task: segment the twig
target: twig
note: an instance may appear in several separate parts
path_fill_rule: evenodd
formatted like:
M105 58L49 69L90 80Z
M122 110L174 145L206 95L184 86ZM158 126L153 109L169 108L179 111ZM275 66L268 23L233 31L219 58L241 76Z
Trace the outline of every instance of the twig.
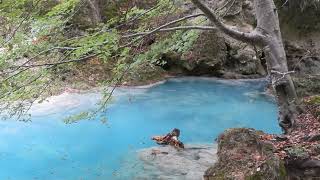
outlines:
M27 65L21 66L19 67L31 68L45 66L53 66L63 64L75 62L85 61L86 60L94 57L102 53L97 53L95 54L89 55L84 57L78 58L80 59L75 59L64 61L57 62L51 63L36 64L32 65Z
M190 30L194 29L203 30L218 30L214 27L210 26L178 26L176 27L160 29L159 28L158 32L165 32L179 30ZM153 31L149 31L145 32L140 32L132 34L127 35L123 35L122 38L131 38L144 35L148 34L149 36L152 32Z
M233 0L232 3L225 12L223 16L226 16L227 14L233 6L235 2L235 0Z
M276 74L281 76L281 77L274 80L273 84L275 84L279 82L280 81L285 78L286 75L291 74L296 72L294 71L282 72L274 70L269 71L272 73L270 74Z
M123 27L121 26L125 26L125 25L133 22L137 20L148 13L159 7L159 5L158 5L156 6L155 6L140 14L134 17L128 21L114 27L115 28L117 29Z
M224 5L216 9L218 11L222 10L224 8L232 1L230 0L228 0Z
M48 49L40 52L34 56L25 61L22 65L16 66L12 66L8 68L18 68L13 71L15 71L22 67L39 56L54 50L75 50L78 48L74 47L54 47L49 49Z
M8 39L2 44L2 46L8 43L15 35L18 30L27 19L29 19L32 13L32 11L29 11L16 27L12 32ZM38 2L37 0L34 6L33 4L33 8L35 6L37 6L37 4L42 0L38 0Z
M286 0L282 5L281 8L285 6L289 1L290 0Z

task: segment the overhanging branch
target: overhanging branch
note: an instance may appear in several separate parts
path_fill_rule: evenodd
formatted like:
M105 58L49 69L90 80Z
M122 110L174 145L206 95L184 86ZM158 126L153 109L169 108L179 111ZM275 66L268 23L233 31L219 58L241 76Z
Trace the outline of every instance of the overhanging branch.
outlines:
M160 29L156 32L164 32L180 30L217 30L217 28L210 26L176 26L178 27L174 27L168 28ZM145 35L151 35L153 31L148 31L146 32L140 32L132 34L127 35L123 35L122 38L131 38L140 36Z
M249 33L238 31L229 27L220 21L212 10L200 0L191 0L195 6L197 6L206 16L206 17L216 25L216 27L224 33L237 40L250 43L253 44L261 44L262 42L262 36L255 31L253 31Z
M147 36L155 33L160 31L160 30L168 27L174 24L184 21L188 19L197 17L206 15L202 13L198 13L200 14L189 15L175 20L167 23L158 27L159 28L156 28L146 34L142 35L138 38L125 45L120 47L121 48L127 47L132 45L134 43L142 39Z
M28 65L19 66L19 67L28 68L32 68L46 66L53 66L63 64L75 62L79 62L84 61L97 56L100 54L97 53L95 54L93 54L79 58L80 59L75 59L64 61L49 63L38 64Z

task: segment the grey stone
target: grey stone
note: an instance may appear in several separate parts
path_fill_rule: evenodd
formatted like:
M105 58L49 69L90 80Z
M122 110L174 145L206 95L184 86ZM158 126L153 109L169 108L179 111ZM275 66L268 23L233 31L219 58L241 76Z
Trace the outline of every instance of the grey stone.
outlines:
M214 164L217 159L216 152L216 145L186 145L184 150L178 150L170 146L164 146L154 147L142 150L138 152L139 159L143 162L143 167L146 171L140 173L144 174L138 174L136 179L143 179L143 177L152 177L152 179L173 179L177 180L181 179L186 180L201 180L206 169ZM150 174L145 174L147 172Z

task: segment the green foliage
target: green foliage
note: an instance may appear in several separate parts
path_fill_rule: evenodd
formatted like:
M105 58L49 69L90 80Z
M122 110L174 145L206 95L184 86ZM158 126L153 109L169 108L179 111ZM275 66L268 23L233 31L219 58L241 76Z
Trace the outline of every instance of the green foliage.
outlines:
M80 1L81 0L66 0L68 1L63 1L57 5L53 8L52 9L52 10L47 13L47 16L51 17L56 16L66 16L70 15L70 13L74 12L74 11L76 7Z
M45 15L39 15L38 7L40 1L25 0L9 1L4 0L0 5L0 17L3 17L6 28L0 30L6 35L1 39L0 66L0 92L1 94L0 101L4 110L0 109L2 113L6 113L8 117L15 116L20 118L29 111L30 107L34 102L50 95L50 90L54 83L50 69L54 66L36 66L40 64L61 61L63 54L57 50L49 50L55 47L59 47L61 43L60 39L64 39L63 34L69 17L67 14L73 12L77 1L72 0L61 3L53 8L51 12Z
M42 100L53 93L60 82L61 74L71 71L76 68L74 63L85 62L93 57L100 63L107 63L111 61L114 65L112 76L105 81L114 84L123 79L124 72L128 71L130 67L148 73L152 78L159 75L150 72L156 71L155 66L150 64L161 63L161 58L164 53L171 52L183 53L189 50L198 36L198 31L178 31L174 33L166 33L164 41L159 38L152 46L148 47L140 54L134 49L137 47L121 47L135 39L123 39L122 35L134 32L147 31L155 26L154 21L173 14L179 11L178 7L174 5L175 1L167 0L157 0L152 10L139 6L135 2L128 0L121 0L110 4L105 8L113 11L108 12L104 22L94 27L79 30L73 23L72 18L86 5L85 1L77 0L67 0L52 2L45 0L3 0L0 4L0 21L4 24L0 29L0 33L4 35L0 37L0 95L0 101L6 109L10 109L9 116L14 115L14 112L18 112L19 116L27 112L33 103ZM68 118L67 123L75 122L79 119L84 119L93 114L87 112ZM109 92L106 92L103 99L109 99ZM105 108L107 103L102 100L101 107ZM140 46L140 41L135 44ZM126 6L129 1L131 5ZM137 75L137 71L132 74Z
M100 32L70 41L65 42L66 45L73 47L78 47L71 53L71 57L75 59L79 58L90 53L95 54L99 54L100 59L106 60L112 56L118 49L118 45L119 37L115 30L111 32L107 32L101 33Z
M290 157L294 157L300 159L305 159L309 156L305 149L302 147L298 147L298 146L296 147L290 147L285 149Z
M81 112L78 114L76 114L68 117L64 119L64 121L66 124L70 124L75 123L81 120L88 119L90 117L90 113L88 112Z
M313 96L305 100L305 103L309 105L320 105L320 95L315 95L317 96Z
M188 51L193 46L194 42L198 39L199 33L199 32L192 30L188 31L178 31L173 34L173 35L162 41L157 42L151 46L150 50L145 53L136 56L135 59L136 62L143 61L148 61L152 63L156 63L160 64L162 63L161 58L163 54L170 52L174 52L181 53L181 54Z
M143 31L147 30L147 24L152 18L159 17L170 14L174 13L177 9L175 5L174 7L174 2L170 0L158 0L152 11L147 11L149 10L139 8L136 6L134 6L127 11L126 12L122 12L118 9L121 7L121 1L120 3L116 5L112 5L108 6L108 22L106 24L108 28L110 28L120 24L124 24L129 21L138 17L139 21L139 27L133 30L136 31ZM125 0L123 1L127 1L129 0ZM143 14L143 16L139 15Z
M317 118L320 118L320 95L317 95L309 97L305 99L304 98L304 103L309 106L309 110L310 109L312 114Z

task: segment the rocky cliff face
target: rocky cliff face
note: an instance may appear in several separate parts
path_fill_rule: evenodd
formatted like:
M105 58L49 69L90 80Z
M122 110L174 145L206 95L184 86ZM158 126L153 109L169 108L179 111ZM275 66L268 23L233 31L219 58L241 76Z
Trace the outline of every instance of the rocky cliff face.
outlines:
M262 51L250 45L239 42L219 32L202 32L190 51L183 54L179 54L172 52L165 54L165 61L167 61L167 66L166 70L174 74L192 75L199 76L213 76L225 78L254 78L266 76L266 65L264 60ZM315 6L307 7L304 11L292 12L297 7L287 5L283 3L279 3L280 22L287 55L289 71L296 71L293 75L299 96L310 95L320 93L320 39L319 22L316 17L320 12ZM254 12L252 6L252 0L241 0L229 1L225 0L213 1L208 0L207 2L223 19L226 24L240 28L242 31L247 32L253 29L255 24ZM184 7L193 13L197 10L190 4L186 3Z
M266 72L264 62L259 58L255 48L250 45L239 42L217 31L212 32L201 32L200 36L191 49L191 50L183 54L170 53L166 55L166 61L174 70L187 75L194 75L198 76L200 75L221 77L224 78L255 78L265 76ZM255 24L251 1L234 1L234 3L229 3L228 1L208 1L211 7L217 11L227 24L239 27L243 31L249 31L253 29L253 24ZM195 12L197 11L192 5L187 3L184 7L191 9Z

